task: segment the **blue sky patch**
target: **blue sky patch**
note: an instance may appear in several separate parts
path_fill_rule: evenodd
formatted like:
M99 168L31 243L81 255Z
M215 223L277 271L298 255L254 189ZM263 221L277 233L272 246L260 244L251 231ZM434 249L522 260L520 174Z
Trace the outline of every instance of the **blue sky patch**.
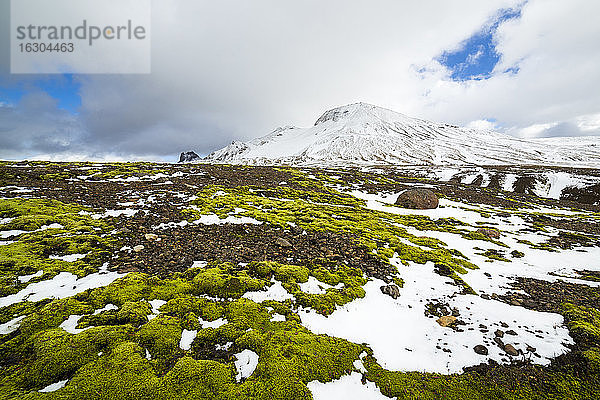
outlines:
M76 115L81 104L81 98L79 94L80 82L71 74L64 74L50 77L46 76L42 78L31 81L26 81L4 86L0 86L0 102L15 105L19 102L22 96L35 90L40 90L46 93L58 101L58 108L68 111Z
M490 77L494 68L500 59L500 55L496 50L494 40L494 36L499 25L508 20L521 17L522 4L519 8L513 9L502 9L483 28L461 43L459 47L455 50L443 52L436 60L446 67L451 71L451 79L455 81L477 80L486 79ZM516 74L518 71L518 66L503 72Z

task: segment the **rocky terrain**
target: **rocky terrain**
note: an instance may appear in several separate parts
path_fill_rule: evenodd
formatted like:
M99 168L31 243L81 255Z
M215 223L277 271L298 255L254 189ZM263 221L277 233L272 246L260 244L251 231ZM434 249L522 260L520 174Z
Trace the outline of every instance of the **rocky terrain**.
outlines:
M322 168L197 164L2 162L0 172L0 398L15 399L244 399L334 399L338 398L397 399L595 399L600 395L600 172L582 167L499 166Z

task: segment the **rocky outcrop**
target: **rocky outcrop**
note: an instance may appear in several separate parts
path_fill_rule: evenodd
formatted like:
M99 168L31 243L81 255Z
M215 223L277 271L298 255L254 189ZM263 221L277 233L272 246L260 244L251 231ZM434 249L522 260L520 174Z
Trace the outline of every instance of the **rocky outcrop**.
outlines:
M582 187L572 186L565 188L562 192L560 198L562 200L574 201L585 204L600 205L600 184L595 184L586 187Z
M187 152L183 152L180 154L179 163L184 163L196 161L200 159L200 157L193 151L189 151Z

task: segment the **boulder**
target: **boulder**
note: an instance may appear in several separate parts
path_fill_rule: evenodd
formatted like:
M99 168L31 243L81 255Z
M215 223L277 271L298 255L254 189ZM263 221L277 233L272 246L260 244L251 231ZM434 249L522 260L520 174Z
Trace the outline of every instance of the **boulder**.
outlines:
M403 192L399 195L395 203L395 204L405 208L416 209L434 209L438 207L439 203L438 198L434 192L428 189L421 188L417 189L410 189Z
M514 346L510 344L506 344L504 347L504 351L508 354L512 356L517 356L519 353L515 348Z
M400 295L400 291L398 286L394 284L388 284L390 285L381 286L380 288L381 292L387 295L388 295L394 299L398 298Z
M476 345L473 349L476 353L482 355L486 355L488 354L488 350L486 346L482 345Z
M436 320L438 321L436 321L440 326L444 327L448 327L455 323L457 320L458 319L454 316L449 315L447 316L443 316Z

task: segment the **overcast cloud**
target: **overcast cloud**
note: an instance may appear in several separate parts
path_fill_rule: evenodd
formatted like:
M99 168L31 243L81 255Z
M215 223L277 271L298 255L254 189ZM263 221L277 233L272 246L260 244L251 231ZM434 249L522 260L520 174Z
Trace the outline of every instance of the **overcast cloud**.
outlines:
M33 86L18 102L0 105L0 158L48 157L141 158L174 160L179 151L192 149L205 154L230 142L264 135L280 125L310 126L326 109L360 100L389 108L411 116L452 123L490 128L523 137L590 135L600 135L600 25L594 16L600 15L600 3L587 0L531 0L527 2L506 0L438 1L314 0L296 1L269 0L205 1L163 0L153 2L152 43L152 75L99 75L77 76L82 106L74 113L59 108L56 100ZM520 17L502 22L494 33L494 44L501 57L489 79L458 81L451 80L452 71L437 61L442 52L460 48L468 38L490 24L502 9L522 7ZM8 1L0 0L5 9L0 12L2 28L2 72L0 86L7 89L34 77L7 75Z

